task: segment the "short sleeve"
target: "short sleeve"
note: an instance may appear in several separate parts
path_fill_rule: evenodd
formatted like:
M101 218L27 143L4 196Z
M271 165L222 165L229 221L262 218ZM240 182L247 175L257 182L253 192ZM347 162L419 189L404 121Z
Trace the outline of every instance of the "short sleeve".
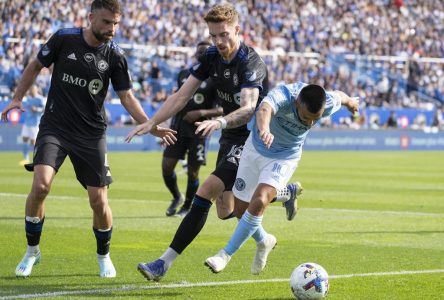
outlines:
M52 35L48 41L42 46L37 55L37 57L40 62L43 66L48 68L52 63L56 61L62 41L63 37L59 34L59 30L56 33Z
M116 63L111 75L111 83L112 81L113 88L116 92L119 91L129 90L132 86L131 81L131 77L128 70L128 66L127 61L124 55L119 55L118 54Z

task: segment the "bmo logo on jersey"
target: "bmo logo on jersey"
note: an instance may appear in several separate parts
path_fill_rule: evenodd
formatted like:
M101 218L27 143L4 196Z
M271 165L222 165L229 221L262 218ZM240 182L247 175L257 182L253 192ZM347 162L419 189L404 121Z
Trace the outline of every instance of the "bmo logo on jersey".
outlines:
M84 87L88 84L87 80L64 73L63 72L62 81L63 81L70 84L77 85L77 86Z
M89 82L85 79L77 77L64 73L63 73L62 77L62 81L70 84L82 87L86 87L88 84L88 89L91 94L94 95L98 94L102 89L103 87L103 82L99 79L94 79Z
M221 91L218 89L216 89L218 97L222 99L227 102L233 102L233 101L238 105L240 105L240 92L237 93L232 95L223 91Z

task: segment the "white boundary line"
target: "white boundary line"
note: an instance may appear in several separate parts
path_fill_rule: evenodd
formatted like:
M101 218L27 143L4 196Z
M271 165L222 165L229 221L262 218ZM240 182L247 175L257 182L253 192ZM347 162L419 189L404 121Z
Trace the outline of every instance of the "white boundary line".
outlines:
M250 284L259 283L288 282L290 278L275 278L273 279L251 280L223 281L217 282L178 283L166 284L165 285L159 284L136 286L132 285L115 288L93 289L87 290L61 291L41 293L12 295L0 297L0 300L19 299L35 298L54 297L77 295L87 295L107 293L117 292L132 291L163 289L188 288L195 287L221 286L226 285ZM389 276L406 275L421 274L444 273L444 269L436 269L434 270L399 271L389 272L381 272L354 274L330 275L328 279L337 279L357 277L382 276Z
M350 209L324 208L302 208L302 210L307 211L329 211L341 213L362 213L366 214L371 213L384 214L403 215L416 216L439 217L444 217L444 213L428 213L424 212L404 211L386 211L372 210ZM84 197L74 196L50 195L49 194L48 198L64 200L87 200L87 196L86 193ZM125 199L120 198L118 201L125 202L135 202L148 201L152 203L167 203L161 200ZM0 193L0 202L2 197L17 197L22 198L26 200L27 194L10 193ZM109 198L110 201L112 201L116 198ZM271 209L277 208L272 206Z

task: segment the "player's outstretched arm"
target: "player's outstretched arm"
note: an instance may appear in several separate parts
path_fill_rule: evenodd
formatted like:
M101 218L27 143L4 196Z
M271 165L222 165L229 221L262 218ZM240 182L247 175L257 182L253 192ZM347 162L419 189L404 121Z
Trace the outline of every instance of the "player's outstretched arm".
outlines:
M157 136L157 134L165 133L164 128L158 127L158 123L159 124L165 121L174 115L182 109L191 98L202 82L193 76L189 76L185 82L177 92L168 97L157 113L153 117L153 118L137 126L128 134L126 138L126 142L130 142L132 138L136 135L141 135L145 134L150 133ZM168 145L170 144L170 140L164 142ZM174 139L175 142L175 136Z
M8 114L10 110L15 109L19 109L24 112L24 109L22 103L23 98L28 90L34 82L43 67L43 65L36 59L35 59L29 63L25 69L16 89L15 93L12 100L2 111L1 118L4 122L8 122Z
M202 122L195 122L196 126L198 126L195 132L196 134L200 134L203 136L208 136L212 134L215 130L227 128L235 128L248 123L254 113L255 109L259 96L259 90L256 86L252 88L244 88L241 90L240 101L240 107L236 110L227 115L222 118L218 118L214 120L206 120Z
M273 109L268 103L264 102L262 102L257 112L256 113L256 122L259 133L259 135L261 139L267 148L271 148L270 147L274 139L274 135L270 132L270 123L273 113Z
M189 123L193 123L202 118L209 118L223 115L223 111L222 107L214 107L216 108L208 109L203 109L188 111L182 119Z
M334 94L338 97L339 97L341 101L341 105L345 106L352 114L358 113L359 105L359 97L351 97L344 93L344 92L336 90L336 91L331 92Z

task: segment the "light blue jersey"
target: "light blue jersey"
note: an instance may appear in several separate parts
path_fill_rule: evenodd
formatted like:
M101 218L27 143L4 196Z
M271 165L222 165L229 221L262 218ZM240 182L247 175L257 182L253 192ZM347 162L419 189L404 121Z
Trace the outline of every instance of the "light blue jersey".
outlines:
M292 159L300 157L302 153L302 148L309 131L318 121L312 126L307 126L302 123L298 115L295 102L302 88L308 85L299 81L297 83L279 86L270 91L267 96L263 99L262 103L266 102L273 108L274 112L270 122L270 131L274 136L274 140L270 148L266 148L259 135L256 122L256 116L253 117L249 124L252 134L252 141L255 148L258 152L264 156L279 159ZM340 100L331 93L326 92L326 101L325 110L322 117L327 117L338 111L341 106Z
M31 127L38 126L40 119L43 114L43 109L45 105L45 102L43 97L39 96L35 97L27 97L26 101L23 102L23 105L26 111L25 114L24 125ZM37 107L42 109L41 111L37 112L32 111L32 106Z

